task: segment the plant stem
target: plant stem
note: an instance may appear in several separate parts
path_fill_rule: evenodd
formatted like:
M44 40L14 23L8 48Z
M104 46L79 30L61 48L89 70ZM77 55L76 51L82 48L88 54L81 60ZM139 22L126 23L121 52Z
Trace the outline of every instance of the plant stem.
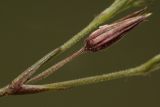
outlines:
M117 79L128 77L135 76L139 76L143 75L142 76L149 73L154 70L156 69L154 68L159 68L160 64L160 54L156 56L150 60L143 64L137 67L125 70L124 70L117 72L106 74L95 76L89 77L73 80L61 82L49 84L43 85L25 85L25 87L30 87L27 89L34 89L41 90L40 92L42 91L46 91L51 90L55 91L71 88L85 85L98 83L101 82L108 81L112 80ZM31 90L30 92L32 93ZM36 91L38 92L40 91Z
M45 63L50 59L64 52L68 49L75 45L76 44L82 39L86 36L92 31L105 22L109 20L115 16L115 15L119 13L119 11L124 9L126 5L127 3L128 5L128 0L115 0L115 1L110 7L106 9L98 16L86 27L80 32L74 36L69 40L61 46L58 48L52 51L46 55L30 67L27 69L15 79L12 83L12 84L16 86L17 85L21 85L27 82L27 81L37 70L38 69Z
M85 52L85 50L86 49L82 48L81 49L74 53L68 57L59 62L51 67L44 71L38 75L30 79L27 83L32 82L38 81L48 77L50 75L54 73L59 69L65 65L67 63L71 61L75 58L79 56Z
M96 84L97 83L109 81L122 78L126 78L134 76L145 76L145 75L154 71L155 71L155 67L156 68L160 69L160 54L151 59L145 63L139 66L125 70L120 71L106 74L94 76L83 78L72 80L61 82L54 83L41 85L22 85L23 90L15 93L9 93L10 95L15 94L29 94L38 93L40 92L52 90L53 91L58 91L63 90L80 86L92 84ZM3 96L7 94L4 94L5 90L4 90L2 91L0 91L0 96Z
M136 76L143 76L156 70L160 69L160 54L151 59L145 63L139 66L125 70L120 71L106 74L94 76L83 78L72 80L61 82L54 83L41 85L22 85L21 88L23 88L19 91L10 91L9 87L7 86L1 89L0 90L0 97L7 95L27 94L39 93L40 92L52 90L53 91L58 91L62 90L76 87L86 85L93 84L101 82L109 81L117 79L129 77Z
M137 67L132 68L125 70L120 71L106 74L94 76L78 79L67 81L54 83L43 85L29 85L30 87L39 88L40 88L46 91L47 90L52 90L54 91L66 89L76 87L90 84L94 84L96 83L108 81L116 79L124 78L134 76L143 76L156 70L159 69L160 69L160 54L156 56L151 59L145 63ZM157 69L155 69L156 67Z

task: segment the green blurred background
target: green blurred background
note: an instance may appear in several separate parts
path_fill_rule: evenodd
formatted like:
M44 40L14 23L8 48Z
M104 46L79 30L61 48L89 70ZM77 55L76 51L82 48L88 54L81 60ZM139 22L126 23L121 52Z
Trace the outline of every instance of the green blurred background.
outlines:
M0 0L0 50L1 48L0 57L0 87L4 86L24 70L40 58L50 51L66 41L83 28L100 12L112 3L113 0L24 0ZM128 78L106 82L98 84L80 87L60 92L52 93L54 92L48 92L32 95L14 96L4 97L0 98L0 107L65 107L95 107L100 106L117 107L160 107L160 83L159 85L160 77L160 72L156 72L145 77L140 77ZM57 73L41 83L61 81L94 75L107 73L136 66L144 62L160 52L160 6L159 8L160 1L157 0L149 6L151 11L153 11L153 16L147 21L129 33L128 36L112 47L104 51L93 54L87 54L80 57L68 64L60 70ZM83 45L81 41L75 48L71 49L64 54L54 60L52 60L43 68L39 72L53 64L57 61L65 57Z

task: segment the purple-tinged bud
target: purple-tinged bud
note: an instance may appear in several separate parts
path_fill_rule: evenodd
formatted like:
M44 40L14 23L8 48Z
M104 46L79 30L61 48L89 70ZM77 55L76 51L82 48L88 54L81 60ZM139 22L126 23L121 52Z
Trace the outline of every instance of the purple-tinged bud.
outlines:
M138 25L142 22L148 17L152 14L151 13L145 14L141 14L142 11L138 11L124 18L119 20L119 21L109 25L105 25L98 28L100 29L98 29L92 33L90 35L86 40L86 44L85 48L88 52L89 51L95 52L103 49L108 47L123 37L124 35L125 34L132 29Z

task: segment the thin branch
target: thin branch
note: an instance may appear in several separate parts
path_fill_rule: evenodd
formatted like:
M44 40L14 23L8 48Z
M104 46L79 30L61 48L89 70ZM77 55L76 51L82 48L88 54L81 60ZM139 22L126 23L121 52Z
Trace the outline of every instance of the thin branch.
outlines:
M126 6L128 7L130 0L129 1L127 0L115 0L115 1L110 7L106 9L98 16L86 27L80 32L74 36L69 40L61 46L58 48L52 51L38 61L30 67L27 69L15 79L12 83L13 85L18 86L23 84L27 82L27 81L36 71L38 69L45 63L50 59L64 52L68 49L75 45L76 44L82 39L86 36L92 31L105 22L109 20L115 16L115 15L119 13L120 9L122 13L122 11L125 7ZM130 6L132 6L131 4Z
M38 93L40 92L52 90L53 91L58 91L63 90L80 86L92 84L103 82L109 81L117 79L129 77L136 76L143 76L156 70L160 69L160 54L151 59L145 63L139 66L125 70L120 71L106 74L94 76L83 78L72 80L61 82L54 83L41 85L22 85L22 86L21 90L14 93L7 93L6 89L1 89L0 92L0 96L8 95L19 94L29 94Z
M40 85L41 89L42 87L46 90L51 90L56 91L58 90L71 88L85 85L98 83L101 82L108 81L116 79L124 78L134 76L143 76L156 70L160 69L160 54L156 56L151 59L145 63L137 67L135 67L130 69L124 70L117 72L95 76L88 77L74 80L67 81L55 83L43 85ZM40 86L33 85L33 86L38 88Z
M68 57L64 59L56 64L47 69L38 75L30 79L27 83L32 82L38 81L48 77L50 75L54 73L59 69L65 65L67 63L71 61L85 52L85 50L86 49L82 48L81 49L74 53Z

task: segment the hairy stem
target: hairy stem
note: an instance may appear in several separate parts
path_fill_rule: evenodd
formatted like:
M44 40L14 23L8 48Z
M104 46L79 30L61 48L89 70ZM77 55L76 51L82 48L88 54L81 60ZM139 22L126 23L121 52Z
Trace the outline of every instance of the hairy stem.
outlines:
M111 81L111 80L123 78L135 76L143 76L156 70L160 69L160 54L151 59L145 63L139 66L132 68L124 70L123 70L116 72L106 74L94 76L83 78L72 80L61 82L54 83L41 85L22 85L19 91L12 91L8 86L1 89L0 90L0 97L3 96L7 95L28 94L38 93L40 92L52 90L53 91L57 91L72 88L85 85L93 84L101 82Z
M96 83L108 81L116 79L125 78L125 77L138 76L145 75L154 71L158 69L154 69L156 68L160 69L160 54L156 56L151 59L145 63L139 66L132 68L120 71L107 74L100 75L88 77L74 80L66 81L62 82L54 83L43 85L30 85L34 87L34 88L36 87L40 87L46 90L56 90L54 91L60 90L76 87L90 84L94 84Z
M41 80L48 77L50 75L54 73L59 69L64 66L64 65L72 60L85 52L85 50L86 49L82 48L81 49L74 53L68 57L59 62L51 67L44 71L38 75L30 79L27 83L29 82L33 82Z

